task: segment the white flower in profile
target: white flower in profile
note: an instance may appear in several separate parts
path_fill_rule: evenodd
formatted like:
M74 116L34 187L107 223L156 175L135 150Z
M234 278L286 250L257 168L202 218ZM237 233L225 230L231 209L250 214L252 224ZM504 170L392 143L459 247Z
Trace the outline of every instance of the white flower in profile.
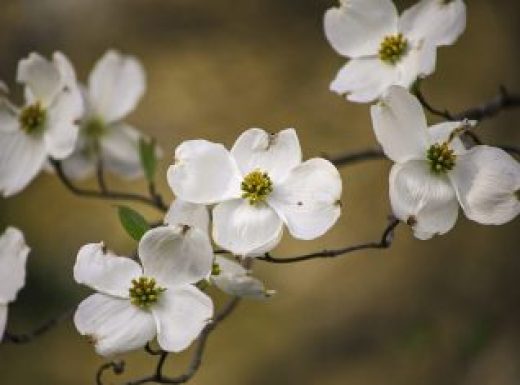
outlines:
M466 8L462 0L422 0L407 10L399 17L396 7L391 0L340 0L340 6L329 9L325 14L324 21L325 34L332 47L341 55L351 60L341 69L330 86L331 91L344 95L349 100L355 102L370 102L383 95L390 85L399 85L409 88L417 78L429 75L435 70L437 47L453 44L464 30L466 23Z
M81 116L83 109L80 93L76 83L74 70L66 57L58 52L53 55L52 63L34 52L18 63L17 81L25 86L25 107L17 108L4 98L0 100L0 192L5 196L14 195L26 187L46 165L48 157L56 159L63 159L71 154L75 146L78 135L78 129L76 122Z
M252 276L250 271L237 262L221 256L216 256L208 281L227 294L244 298L263 299L270 297L275 293L273 290L267 290L262 282L258 279ZM210 221L208 208L204 205L191 203L176 199L171 205L165 217L165 223L171 225L189 225L200 229L207 233L209 232L209 223Z
M137 178L143 175L139 154L139 140L144 136L137 130L122 120L134 110L146 90L146 79L144 70L140 62L135 57L125 56L111 49L95 65L88 79L88 86L83 93L85 112L81 122L80 137L73 155L63 162L63 169L68 177L78 180L86 178L92 175L99 160L105 169L124 178L131 179Z
M102 243L85 245L80 249L74 269L75 280L98 291L80 303L74 317L74 322L80 334L87 336L94 345L98 354L108 356L141 348L156 336L160 347L167 351L179 352L187 348L198 336L213 315L213 304L211 299L193 285L208 276L212 267L213 256L210 242L206 234L198 229L180 225L162 227L150 230L144 235L139 244L138 251L142 266L129 258L117 256L106 250Z
M257 299L265 299L270 297L275 294L274 290L266 289L262 281L252 276L250 270L245 268L239 263L223 256L216 256L212 272L209 281L227 294L244 298Z
M389 185L390 200L395 216L412 226L416 238L427 239L437 234L444 234L454 226L458 215L459 203L468 218L482 224L503 224L515 218L520 212L520 164L504 151L498 148L482 145L475 146L470 149L465 148L459 136L471 122L446 122L427 127L425 115L418 100L402 87L392 85L387 96L381 102L371 107L372 122L376 136L386 155L396 163L390 172Z
M0 341L2 340L4 333L7 320L8 308L8 304L16 299L17 293L25 285L26 267L26 262L30 249L26 244L22 232L16 228L10 227L0 236Z
M302 162L300 145L294 129L287 129L275 134L268 134L263 129L253 128L246 131L239 137L230 152L222 145L203 140L190 140L179 145L175 152L175 163L168 169L168 182L176 197L191 203L216 204L212 212L212 236L217 245L239 256L258 256L274 248L281 240L284 223L292 235L299 239L314 239L324 234L336 221L340 214L341 179L338 170L328 161L319 157Z

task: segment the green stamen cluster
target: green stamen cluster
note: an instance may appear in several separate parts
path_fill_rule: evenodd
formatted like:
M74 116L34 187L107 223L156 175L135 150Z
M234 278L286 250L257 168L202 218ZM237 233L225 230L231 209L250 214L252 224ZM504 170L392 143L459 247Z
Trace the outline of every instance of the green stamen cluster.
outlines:
M38 133L43 130L46 118L46 112L39 103L35 103L24 108L20 113L19 120L22 130L29 134L33 134Z
M449 144L446 142L441 144L435 144L430 147L427 152L427 158L431 166L431 170L435 173L441 173L446 172L452 170L455 165L456 156L453 151L453 150L449 148Z
M379 58L384 62L389 64L394 65L399 61L406 52L408 47L408 42L405 37L401 33L394 35L386 36L383 40L380 46L379 53Z
M84 124L83 128L84 132L87 137L92 139L96 139L103 135L105 131L105 126L103 122L99 119L97 118L94 118L90 119Z
M167 289L156 286L156 282L155 279L146 277L141 277L138 279L132 279L132 286L129 290L130 298L132 304L141 308L144 309L148 308L152 304L156 303L161 293Z
M272 181L266 172L263 172L259 170L256 170L246 175L241 185L242 192L242 198L247 199L252 206L260 202L263 202L272 191L273 189Z

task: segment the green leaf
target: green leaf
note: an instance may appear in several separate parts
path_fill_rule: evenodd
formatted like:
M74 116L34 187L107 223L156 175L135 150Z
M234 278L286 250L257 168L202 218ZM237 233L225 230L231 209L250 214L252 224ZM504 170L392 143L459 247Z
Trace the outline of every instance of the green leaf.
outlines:
M150 182L152 182L154 178L157 166L156 147L156 143L154 139L150 139L140 138L139 143L139 153L140 157L141 165L145 174L146 179Z
M130 236L138 242L142 237L150 228L148 223L143 216L134 210L126 206L118 206L118 213L120 221L123 227Z

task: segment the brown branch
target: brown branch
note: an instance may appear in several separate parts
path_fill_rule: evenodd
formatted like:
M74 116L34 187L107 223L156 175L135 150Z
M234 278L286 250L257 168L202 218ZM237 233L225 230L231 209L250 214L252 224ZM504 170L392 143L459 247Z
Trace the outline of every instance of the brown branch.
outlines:
M101 365L96 374L96 384L99 385L103 385L102 377L105 371L112 369L110 370L112 370L114 374L119 375L123 373L125 368L125 362L123 361L112 361Z
M215 316L213 320L203 329L197 341L198 341L189 366L185 373L176 377L168 377L163 375L163 368L167 357L169 353L165 351L153 349L148 343L145 347L145 351L154 356L159 356L156 369L154 374L124 383L127 385L139 385L147 383L170 384L182 384L188 382L198 371L202 363L202 359L204 354L207 341L210 335L217 327L224 320L235 310L240 301L239 297L234 297L229 300ZM103 372L113 367L116 374L113 362L103 364L99 369L96 377L97 381L97 385L102 385L101 376Z
M70 318L75 310L75 305L73 308L69 309L65 312L57 317L49 320L44 323L32 331L22 334L17 334L6 332L2 342L8 342L16 344L23 344L28 343L40 336L47 333L60 323Z
M106 189L101 191L84 189L76 186L68 177L65 173L60 162L60 161L52 159L50 161L54 168L58 177L65 187L74 194L83 197L100 199L111 200L123 200L144 203L161 211L166 212L168 208L161 199L157 198L158 194L153 198L137 194L122 192L111 191ZM103 184L99 186L103 189Z
M451 113L447 110L441 110L434 107L430 104L422 93L419 85L417 82L412 91L426 110L433 114L451 121L456 121L466 119L479 121L493 117L500 113L502 111L520 107L520 95L509 93L505 87L501 86L499 89L499 93L492 99L478 106L456 113Z
M350 165L350 164L363 161L384 159L386 158L381 148L369 148L369 149L353 152L348 152L334 156L330 156L325 155L326 160L327 159L335 165L338 166Z
M327 250L291 257L280 258L274 257L267 253L265 256L257 258L258 259L267 262L281 264L296 263L315 259L328 258L333 258L357 251L367 249L385 249L391 246L393 241L394 231L398 224L400 223L398 219L390 216L390 221L383 233L379 241L364 243L333 250Z

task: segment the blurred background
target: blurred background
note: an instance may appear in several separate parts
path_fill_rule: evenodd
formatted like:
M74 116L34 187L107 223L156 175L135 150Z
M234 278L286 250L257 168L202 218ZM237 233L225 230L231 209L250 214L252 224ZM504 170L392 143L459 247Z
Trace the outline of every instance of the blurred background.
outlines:
M244 301L233 315L212 334L202 367L191 384L238 385L284 384L307 385L338 385L407 384L516 385L520 383L520 290L519 219L500 227L486 227L467 221L461 213L457 226L446 235L426 242L413 239L409 229L401 225L391 250L365 251L334 259L283 266L257 262L254 272L279 293L267 302ZM164 176L176 145L185 139L202 138L230 145L243 130L257 126L273 131L296 126L306 158L375 146L367 105L355 105L328 91L328 85L344 62L325 41L322 29L323 12L336 2L321 0L218 0L202 2L181 0L2 0L0 16L0 78L7 82L16 96L22 94L14 82L18 60L34 50L49 56L55 49L65 52L76 66L79 78L85 80L95 61L110 47L140 58L148 74L148 91L129 122L158 139L165 153L158 175L158 187L168 200L173 199ZM113 203L83 199L70 194L53 176L43 175L15 198L0 199L0 232L9 224L22 228L32 249L28 265L28 283L10 309L9 331L25 332L79 302L90 291L73 283L72 268L78 248L85 243L103 240L116 252L129 255L136 245L120 227ZM472 0L468 2L468 28L456 45L438 50L437 72L424 82L424 91L433 105L458 111L493 97L502 83L512 91L520 91L519 58L520 2L509 0ZM0 384L31 384L74 385L93 384L95 372L104 360L80 337L69 320L29 345L0 345ZM285 256L379 239L390 209L387 194L388 161L371 161L342 168L344 213L339 223L325 236L313 242L296 241L287 236L273 254ZM520 144L519 111L510 111L480 125L477 132L490 144ZM124 356L128 369L119 379L108 374L107 385L153 372L155 360L141 352ZM169 358L165 373L172 375L184 371L192 351ZM111 177L110 186L145 193L144 183L127 183ZM138 205L132 205L151 220L161 219L160 213ZM399 1L400 11L414 2Z

